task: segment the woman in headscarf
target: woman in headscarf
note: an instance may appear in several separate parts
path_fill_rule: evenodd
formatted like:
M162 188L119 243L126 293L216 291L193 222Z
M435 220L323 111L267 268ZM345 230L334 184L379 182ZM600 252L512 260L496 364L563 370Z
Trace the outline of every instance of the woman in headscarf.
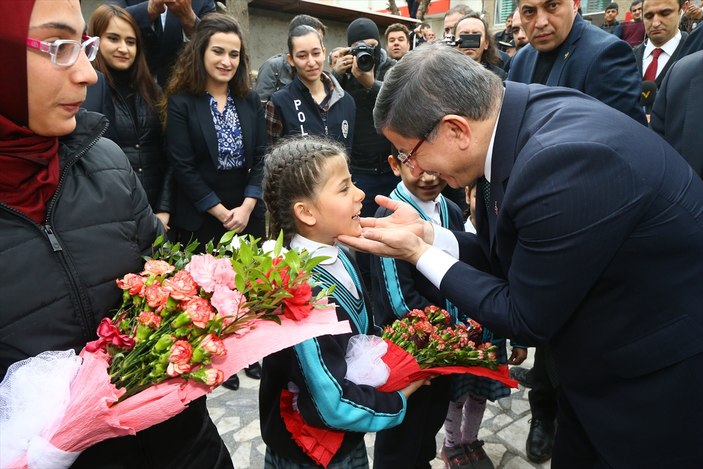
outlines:
M49 350L81 349L85 343L95 339L98 322L120 304L121 292L115 285L115 278L142 268L142 257L162 230L126 157L114 143L100 137L108 125L104 116L79 110L86 94L86 87L96 82L96 75L89 61L97 54L98 40L81 36L85 26L78 0L17 0L0 2L0 17L11 18L0 30L0 59L7 69L0 77L0 276L0 293L4 305L0 310L0 380L13 363ZM230 456L208 415L203 397L178 416L135 435L103 441L79 455L72 468L232 468Z

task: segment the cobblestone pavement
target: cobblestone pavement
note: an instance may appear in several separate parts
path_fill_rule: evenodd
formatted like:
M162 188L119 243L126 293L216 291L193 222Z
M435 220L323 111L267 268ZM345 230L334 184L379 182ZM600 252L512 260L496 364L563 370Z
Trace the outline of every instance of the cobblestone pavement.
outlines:
M208 396L208 406L211 416L230 451L236 469L263 468L265 446L261 438L258 414L258 381L249 378L240 372L240 390L233 391L220 387ZM517 469L550 468L549 462L537 465L527 460L525 453L525 442L529 429L530 412L526 389L521 387L510 396L496 403L488 402L479 436L485 442L484 449L498 469ZM369 451L369 460L372 467L374 433L366 434L366 444ZM446 467L439 456L432 463L432 469L440 469ZM437 435L437 449L441 448L443 431ZM532 355L531 350L529 357L523 366L531 367Z

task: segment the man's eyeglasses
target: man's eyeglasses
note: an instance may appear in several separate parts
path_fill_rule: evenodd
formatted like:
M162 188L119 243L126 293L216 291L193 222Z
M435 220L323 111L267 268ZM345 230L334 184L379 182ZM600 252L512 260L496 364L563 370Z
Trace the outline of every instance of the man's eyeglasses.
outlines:
M403 152L399 151L397 157L399 161L403 164L407 165L411 170L415 169L415 165L412 159L415 153L426 140L426 137L422 137L418 142L412 150L407 154Z
M29 48L50 54L52 63L57 66L66 68L74 65L77 61L81 50L84 51L89 61L93 61L95 58L99 49L99 37L91 37L84 34L83 41L59 39L50 43L27 37L26 46Z
M403 152L399 151L397 157L399 161L407 166L412 170L416 168L413 159L416 153L421 146L428 138L430 134L434 131L437 126L441 122L442 118L440 118L432 127L418 142L412 150L407 154ZM429 174L435 174L432 172L424 171Z

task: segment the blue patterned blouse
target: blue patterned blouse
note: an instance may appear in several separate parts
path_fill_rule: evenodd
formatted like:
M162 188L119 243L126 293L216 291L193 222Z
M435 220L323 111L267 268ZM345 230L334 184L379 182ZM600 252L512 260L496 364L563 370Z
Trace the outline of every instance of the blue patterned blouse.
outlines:
M227 101L224 109L221 113L218 108L216 99L208 93L210 103L210 107L217 136L218 146L218 170L228 170L242 168L245 164L245 156L244 152L241 125L236 110L235 104L230 91L228 89Z

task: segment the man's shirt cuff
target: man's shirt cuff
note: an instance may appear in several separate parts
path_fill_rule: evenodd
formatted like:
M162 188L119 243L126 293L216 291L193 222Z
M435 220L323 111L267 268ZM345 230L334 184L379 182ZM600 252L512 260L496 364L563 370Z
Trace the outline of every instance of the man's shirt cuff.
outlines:
M458 260L450 255L446 252L433 246L424 252L419 259L416 266L419 272L427 278L435 287L439 288L442 280L446 273Z

